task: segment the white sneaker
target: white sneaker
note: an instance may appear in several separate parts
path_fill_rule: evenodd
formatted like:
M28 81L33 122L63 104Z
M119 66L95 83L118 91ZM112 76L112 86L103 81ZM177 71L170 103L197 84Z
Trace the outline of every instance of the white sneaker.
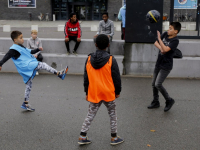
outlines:
M37 70L36 75L39 75L39 72Z

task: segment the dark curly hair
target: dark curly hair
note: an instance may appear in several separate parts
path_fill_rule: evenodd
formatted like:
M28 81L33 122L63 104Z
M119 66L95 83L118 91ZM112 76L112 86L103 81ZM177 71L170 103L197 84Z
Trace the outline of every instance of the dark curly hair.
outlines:
M98 48L102 50L106 49L108 47L109 43L109 39L107 35L101 34L97 36L99 37L96 38L96 43Z

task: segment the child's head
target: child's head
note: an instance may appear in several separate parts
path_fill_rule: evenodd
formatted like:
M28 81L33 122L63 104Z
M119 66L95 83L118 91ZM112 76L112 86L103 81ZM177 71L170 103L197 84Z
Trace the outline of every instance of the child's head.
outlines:
M106 12L102 14L102 18L106 23L107 21L109 17L108 18L108 13Z
M171 22L168 30L168 35L171 36L172 35L176 35L180 32L181 28L181 24L178 22Z
M97 47L101 50L105 50L109 45L109 39L107 35L102 34L98 35L98 37L96 39L96 47Z
M70 21L73 22L71 23L76 22L77 18L76 17L76 13L71 13L70 16Z
M32 30L31 33L32 38L35 39L37 38L37 35L38 31L36 30Z
M14 43L19 45L20 43L22 45L24 42L23 36L21 32L19 31L12 31L11 35L11 39L12 39Z

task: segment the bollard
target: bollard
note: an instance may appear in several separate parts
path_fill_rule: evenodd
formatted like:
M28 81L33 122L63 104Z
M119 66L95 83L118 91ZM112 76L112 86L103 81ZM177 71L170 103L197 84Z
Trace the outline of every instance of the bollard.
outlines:
M10 25L3 25L3 32L10 32L11 30L11 29Z
M55 21L56 20L55 15L54 13L53 15L53 21Z
M91 25L91 31L97 31L98 30L97 25Z
M121 25L117 25L116 27L116 31L121 31Z
M66 25L58 25L57 31L64 31L64 26Z
M31 25L31 30L37 30L38 32L38 25Z

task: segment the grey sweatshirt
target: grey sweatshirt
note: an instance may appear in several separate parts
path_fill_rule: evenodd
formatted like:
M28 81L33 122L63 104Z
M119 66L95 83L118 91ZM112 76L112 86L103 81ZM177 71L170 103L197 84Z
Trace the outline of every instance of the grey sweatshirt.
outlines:
M110 35L112 37L114 34L114 25L113 21L112 21L108 19L106 23L104 20L103 20L99 22L99 28L97 34L97 35L102 34Z
M35 49L42 47L42 43L40 39L38 37L34 40L31 36L31 38L27 40L27 48L32 50ZM40 52L37 52L39 53L36 53L37 56Z

